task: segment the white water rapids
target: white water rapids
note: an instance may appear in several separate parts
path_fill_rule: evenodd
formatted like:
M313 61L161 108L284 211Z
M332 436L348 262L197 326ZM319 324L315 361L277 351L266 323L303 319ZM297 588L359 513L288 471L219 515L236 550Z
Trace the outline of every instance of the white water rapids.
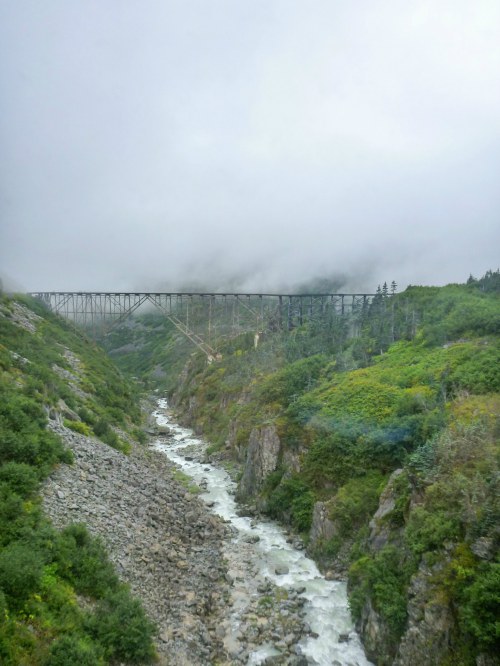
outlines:
M304 589L302 595L307 601L304 608L307 614L305 618L316 638L309 636L299 644L303 654L314 664L325 666L372 666L365 656L359 637L353 627L349 612L345 583L325 580L311 559L288 543L283 530L277 523L238 516L236 503L234 499L235 484L224 469L191 459L193 446L202 454L208 444L193 435L192 431L173 422L165 399L160 399L154 415L159 426L168 426L171 433L167 442L157 441L154 447L164 453L190 477L204 489L200 496L209 506L211 511L230 522L234 529L234 538L226 544L225 555L228 561L229 571L233 577L231 621L225 642L227 647L234 646L241 616L250 597L257 594L257 585L267 578L279 587ZM248 666L262 663L266 657L278 653L272 645L266 644L251 654L247 662ZM288 566L289 574L277 575L274 570L280 566ZM254 543L248 543L248 536L260 538Z

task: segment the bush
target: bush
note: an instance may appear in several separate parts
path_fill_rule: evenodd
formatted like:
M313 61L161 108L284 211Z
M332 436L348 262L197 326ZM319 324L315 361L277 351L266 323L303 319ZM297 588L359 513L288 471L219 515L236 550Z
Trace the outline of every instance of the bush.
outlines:
M148 441L148 437L144 430L143 430L139 428L134 428L132 433L134 437L140 444L144 444Z
M18 532L24 521L25 515L22 498L11 490L7 484L1 482L0 487L0 546L8 544L15 536Z
M297 361L286 366L282 369L270 376L263 384L259 390L259 396L260 401L265 403L274 402L279 402L286 404L314 386L327 361L327 357L323 355L315 355Z
M84 524L74 524L65 528L60 535L55 558L59 568L60 575L74 585L76 591L84 594L88 594L97 598L101 597L108 592L117 588L118 580L111 563L108 559L105 548L99 539L90 535Z
M86 423L88 425L93 427L94 426L96 422L96 418L90 410L85 407L81 407L78 411L80 417L82 421Z
M9 462L3 464L0 468L0 483L4 483L9 487L11 491L23 497L30 495L38 488L39 480L36 469L29 465L24 463Z
M11 391L3 390L0 386L0 462L7 462L11 461L35 466L39 468L41 476L45 476L56 462L72 462L71 453L65 450L59 437L45 429L47 420L42 408L32 399Z
M500 616L500 563L483 564L478 570L475 581L465 589L459 611L459 620L462 630L472 635L481 649L497 654L500 650L500 624L498 620Z
M267 510L270 515L275 518L285 518L291 522L299 531L307 531L311 526L314 503L315 499L313 494L309 487L297 476L285 479L270 493L267 505Z
M110 430L110 425L108 421L102 418L100 418L95 424L93 427L94 432L96 436L100 438L101 437L107 434Z
M114 448L119 450L123 450L124 448L121 444L119 439L116 433L112 430L109 422L105 419L101 418L97 422L93 427L94 432L97 437L103 442Z
M426 552L438 550L442 547L444 542L457 539L460 534L460 526L457 519L448 513L435 511L431 513L422 507L415 507L411 513L405 535L406 541L411 551L417 555L421 555Z
M350 535L365 522L367 523L377 509L380 495L384 485L385 477L377 471L373 471L362 477L350 480L344 486L340 488L333 500L330 511L330 518L339 524L341 536L346 537Z
M0 592L0 624L7 618L8 612L8 608L7 601L5 595L1 590Z
M65 419L64 421L64 425L74 431L83 435L87 436L91 436L92 432L91 428L85 423L81 421L76 421Z
M104 650L99 644L93 643L87 638L76 634L69 634L60 637L53 642L50 651L50 655L46 662L46 666L100 666L106 663L104 659Z
M0 553L0 587L9 598L11 604L15 607L21 607L24 601L39 587L43 571L43 562L39 553L28 546L20 542L13 542L5 547Z
M402 634L406 625L407 615L407 587L414 568L411 563L403 563L399 550L393 546L386 546L373 557L363 557L353 564L349 570L350 598L350 607L355 619L359 619L365 603L370 599L375 608L386 622L393 642L397 642Z
M366 467L368 451L363 439L347 434L334 433L319 433L306 454L303 465L303 476L310 486L316 489L327 487L341 486L351 478L357 476L363 476Z
M107 656L111 659L124 660L131 663L137 663L151 659L156 655L152 639L155 632L155 627L147 618L139 601L131 597L129 592L126 588L122 588L106 597L98 606L94 615L89 621L89 630L105 648Z

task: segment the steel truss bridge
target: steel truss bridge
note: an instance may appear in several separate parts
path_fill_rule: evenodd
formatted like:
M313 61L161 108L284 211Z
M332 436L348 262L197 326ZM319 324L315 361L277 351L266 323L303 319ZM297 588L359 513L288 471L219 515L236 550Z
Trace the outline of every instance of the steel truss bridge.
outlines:
M354 323L366 311L375 294L286 294L228 293L188 293L118 292L35 292L30 295L40 300L52 311L70 320L75 324L84 328L95 337L106 334L136 312L145 312L155 309L160 310L172 324L204 352L210 361L217 357L216 341L231 338L247 332L254 332L257 345L259 335L266 330L276 330L290 331L302 325L307 321L330 322L339 317L349 317Z

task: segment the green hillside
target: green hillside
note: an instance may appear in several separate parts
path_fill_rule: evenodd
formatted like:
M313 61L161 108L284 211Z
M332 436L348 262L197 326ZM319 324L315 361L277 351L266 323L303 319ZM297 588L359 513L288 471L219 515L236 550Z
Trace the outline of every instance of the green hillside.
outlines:
M41 509L38 488L56 464L71 464L72 456L47 426L49 419L63 419L66 425L79 433L94 434L113 447L127 452L132 438L141 437L138 397L99 348L91 344L71 327L28 298L1 296L0 305L0 663L7 665L43 666L97 665L123 661L149 664L154 655L152 640L153 629L139 604L119 581L100 541L89 534L83 524L71 525L61 532L53 528Z

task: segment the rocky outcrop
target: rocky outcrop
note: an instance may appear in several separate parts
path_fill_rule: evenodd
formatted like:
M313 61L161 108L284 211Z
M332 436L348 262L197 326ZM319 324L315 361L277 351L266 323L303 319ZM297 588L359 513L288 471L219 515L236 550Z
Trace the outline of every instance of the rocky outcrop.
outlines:
M375 662L379 666L391 666L393 659L393 655L389 654L387 646L391 644L390 633L386 624L374 608L370 600L365 603L362 611L360 621L355 625L361 636L367 657Z
M368 657L380 666L439 666L444 663L452 663L449 659L453 652L453 636L457 633L456 620L448 598L442 587L443 572L449 564L452 554L445 549L435 554L431 565L424 556L409 584L406 627L400 641L391 635L387 624L368 598L356 626L362 638ZM423 492L402 477L403 470L396 470L391 476L379 500L379 506L369 525L370 529L368 540L370 554L374 556L388 545L398 547L402 562L410 554L405 551L404 540L405 522L397 503L401 501L401 492L406 499L405 516L422 503ZM488 545L484 539L476 545L479 551L488 552Z
M334 499L326 502L315 502L313 509L312 520L307 547L307 552L315 561L327 580L345 580L351 562L350 554L354 539L345 537L342 533L341 525L332 517L332 510L334 506Z
M238 489L238 496L242 499L254 496L261 487L264 480L269 474L277 469L279 460L281 445L277 430L274 425L269 425L258 428L254 428L251 432L248 444L246 460L244 465L243 474Z
M321 544L329 540L338 533L338 529L334 522L328 516L328 505L323 502L316 502L313 511L312 523L309 538L309 547L313 550Z
M356 627L362 639L368 657L381 666L388 666L392 664L397 647L391 637L391 633L386 623L368 598L365 603ZM403 470L398 468L392 474L385 488L380 497L378 508L369 524L370 532L368 538L369 549L373 556L389 544L399 544L401 540L402 528L394 527L388 518L395 509L397 496L395 485ZM409 662L406 666L412 666Z
M183 666L200 666L220 660L224 650L216 629L225 613L225 604L229 591L222 551L223 540L228 537L227 527L220 519L212 515L196 497L189 493L172 478L172 465L162 454L138 447L128 457L94 439L77 434L54 421L51 426L74 452L75 462L72 466L62 465L47 479L42 495L45 509L57 528L76 522L85 522L90 531L103 539L120 576L141 599L147 612L159 628L157 646L163 664Z
M394 483L404 471L401 469L397 469L392 473L386 486L379 499L379 506L377 510L369 524L370 531L369 540L370 547L373 552L378 552L389 542L394 531L386 517L394 511L396 504L396 498L394 488Z
M443 561L430 567L425 562L421 562L418 572L413 576L409 590L408 617L408 625L399 647L398 654L394 662L394 666L438 666L444 662L446 657L450 655L450 635L454 626L454 620L449 603L435 583L436 577L443 568Z

